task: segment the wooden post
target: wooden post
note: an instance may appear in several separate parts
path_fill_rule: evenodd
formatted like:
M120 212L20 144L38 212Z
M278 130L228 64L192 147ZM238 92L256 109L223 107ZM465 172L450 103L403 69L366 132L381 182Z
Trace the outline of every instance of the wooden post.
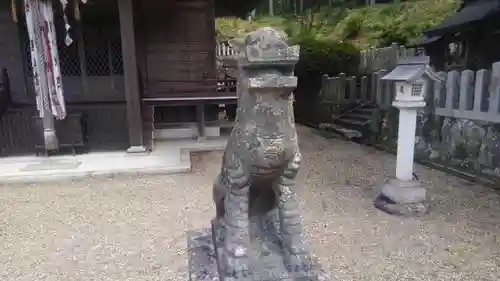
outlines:
M206 135L205 130L205 104L201 100L196 106L197 120L198 136L198 140L202 140L205 139Z
M133 5L132 0L120 0L118 3L119 7L120 27L124 73L125 92L127 107L127 115L129 130L129 136L130 148L126 151L129 153L145 153L147 150L144 144L141 111L141 105L138 76L136 52L135 33L133 15Z

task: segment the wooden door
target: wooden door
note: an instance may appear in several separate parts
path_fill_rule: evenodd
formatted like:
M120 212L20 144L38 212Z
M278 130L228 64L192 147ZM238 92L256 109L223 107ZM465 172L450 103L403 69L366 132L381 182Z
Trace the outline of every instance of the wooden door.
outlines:
M151 0L147 1L140 1L140 21L137 25L140 30L135 34L143 34L139 39L138 45L144 59L141 66L141 74L144 87L143 92L144 97L163 97L188 95L193 96L205 96L215 94L215 91L211 91L214 85L215 71L215 31L213 11L213 7L210 0L184 1L160 1Z

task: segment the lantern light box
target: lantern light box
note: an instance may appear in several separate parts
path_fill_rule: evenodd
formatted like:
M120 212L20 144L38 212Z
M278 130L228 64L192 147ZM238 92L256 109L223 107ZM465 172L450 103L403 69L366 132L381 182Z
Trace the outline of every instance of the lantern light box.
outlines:
M395 106L401 102L403 102L409 105L413 104L413 105L418 107L425 106L425 98L427 89L429 84L435 81L443 82L440 78L429 65L429 56L418 56L416 57L410 57L399 60L396 68L382 78L382 80L390 81L394 82L396 94L395 99Z

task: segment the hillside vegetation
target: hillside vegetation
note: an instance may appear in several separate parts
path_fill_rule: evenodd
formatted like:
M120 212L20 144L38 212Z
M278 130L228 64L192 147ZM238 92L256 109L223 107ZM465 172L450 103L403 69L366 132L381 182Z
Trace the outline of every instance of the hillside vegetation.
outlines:
M421 35L423 30L440 24L447 15L455 11L459 5L459 0L414 0L401 3L380 4L351 9L341 8L330 9L320 8L306 12L304 16L300 17L289 16L259 17L251 21L234 18L219 18L216 22L217 35L221 40L243 35L259 27L268 26L283 30L293 37L304 37L325 38L350 42L362 49L373 46L374 47L386 46L393 42L406 43L414 41Z

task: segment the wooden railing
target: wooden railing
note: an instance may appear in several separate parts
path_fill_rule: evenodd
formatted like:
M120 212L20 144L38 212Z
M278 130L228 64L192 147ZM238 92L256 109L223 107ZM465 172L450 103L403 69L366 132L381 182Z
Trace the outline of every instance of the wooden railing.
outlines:
M236 56L236 52L230 45L227 41L221 41L217 43L215 52L217 57L221 58L228 57Z
M11 97L9 80L7 70L4 68L1 73L0 80L0 118L3 114L11 104L12 103L12 99Z
M494 62L492 66L491 70L482 69L475 72L471 70L443 72L438 74L447 81L444 83L435 83L433 89L434 98L435 114L441 116L496 123L500 123L500 62Z
M359 69L359 73L363 74L368 75L383 69L393 69L396 65L399 59L404 58L410 56L420 55L416 48L407 48L404 46L394 43L388 47L376 48L372 48L365 50L361 51Z
M427 99L428 103L435 115L463 119L496 123L500 123L500 62L495 62L490 69L483 69L476 71L469 70L442 72L437 73L445 82L434 82L429 88ZM392 82L380 79L390 71L383 69L366 76L350 77L342 73L334 77L324 76L322 82L321 97L322 103L340 105L352 103L373 103L382 109L390 108L395 95L395 90Z

